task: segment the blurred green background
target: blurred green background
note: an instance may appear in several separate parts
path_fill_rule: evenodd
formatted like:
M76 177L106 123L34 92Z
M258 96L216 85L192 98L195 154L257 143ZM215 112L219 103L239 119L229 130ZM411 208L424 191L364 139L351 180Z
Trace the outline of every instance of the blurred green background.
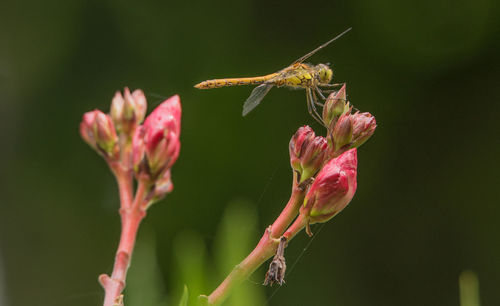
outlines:
M309 124L320 134L325 133L307 113L304 92L274 88L259 107L246 118L240 117L242 104L253 88L245 87L200 91L191 86L209 78L259 75L275 72L351 25L354 30L309 60L313 63L332 62L336 81L347 82L350 101L359 109L376 115L378 126L375 135L359 151L358 192L346 210L324 226L304 252L309 239L302 234L285 250L289 264L299 260L281 289L261 288L265 266L244 283L247 290L226 305L294 305L459 305L458 278L462 271L469 268L479 276L482 305L499 305L500 263L499 138L500 9L497 1L287 1L9 1L0 3L0 125L2 129L0 229L0 306L63 305L100 305L103 295L96 276L110 272L119 235L118 200L115 183L104 162L79 138L78 127L83 112L97 108L107 111L114 92L126 86L145 90L150 110L168 96L181 95L183 111L181 156L173 169L174 192L150 209L140 232L128 283L126 305L176 305L185 283L192 295L211 292L235 263L252 249L268 224L272 223L288 199L292 177L288 158L288 141L299 126Z

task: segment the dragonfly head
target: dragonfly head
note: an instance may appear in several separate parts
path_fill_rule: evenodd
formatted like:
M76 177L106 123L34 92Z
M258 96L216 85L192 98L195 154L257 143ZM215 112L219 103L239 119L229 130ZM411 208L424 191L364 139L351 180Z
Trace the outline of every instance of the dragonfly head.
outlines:
M328 66L324 64L318 64L317 67L318 74L319 80L321 83L325 84L329 83L332 79L333 75L333 73L332 69Z

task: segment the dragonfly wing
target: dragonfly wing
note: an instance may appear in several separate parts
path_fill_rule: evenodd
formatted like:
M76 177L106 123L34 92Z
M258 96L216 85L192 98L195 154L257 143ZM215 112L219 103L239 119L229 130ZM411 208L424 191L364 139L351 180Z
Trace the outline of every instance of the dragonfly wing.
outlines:
M312 51L293 62L292 65L297 63L301 63L305 61L308 58L331 43L339 38L348 32L353 28L351 27L349 28L340 34L323 44Z
M253 89L250 96L248 97L243 106L243 110L242 115L245 116L257 106L259 105L259 104L266 95L274 85L265 83L260 85Z

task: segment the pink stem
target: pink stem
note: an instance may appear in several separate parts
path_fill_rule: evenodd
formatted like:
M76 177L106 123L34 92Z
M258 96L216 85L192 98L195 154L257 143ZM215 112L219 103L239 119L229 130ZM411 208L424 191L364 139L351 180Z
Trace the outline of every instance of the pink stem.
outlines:
M122 147L120 161L115 162L111 161L109 163L110 168L114 174L118 184L120 198L121 208L130 208L132 204L133 190L133 181L132 160L131 162L132 154L132 148L131 144L126 135L121 134L119 139L121 146L120 144L121 149Z
M280 214L271 227L271 237L278 239L282 235L285 230L295 218L299 212L300 207L304 200L305 194L305 190L299 188L296 183L295 174L292 187L292 193L290 198L287 204Z
M118 183L120 190L120 194L122 202L120 211L122 226L121 236L117 252L116 251L115 262L111 276L104 274L98 277L105 291L104 306L112 306L119 297L125 286L126 275L129 267L131 258L135 243L137 233L140 223L146 214L143 208L144 195L148 185L141 182L139 183L135 198L133 203L126 204L128 197L131 193L132 184L122 181L126 179L117 175ZM121 190L129 188L129 190Z
M243 261L234 268L226 278L208 297L208 305L220 305L228 296L233 288L249 277L258 267L275 254L279 242L279 238L298 213L305 196L305 191L298 187L295 182L292 187L292 194L287 204L279 216L272 225L268 228L255 248ZM294 182L297 180L294 175Z
M259 242L255 249L239 264L234 268L226 278L208 297L208 305L218 305L224 301L230 293L232 289L244 280L250 275L263 263L274 254L277 248L278 242L270 237L269 228Z
M122 209L126 209L131 207L132 205L133 189L133 184L132 173L127 173L127 171L120 171L121 173L116 174L117 182L118 183L121 207Z
M287 240L288 241L289 241L294 238L294 236L304 228L307 224L307 219L302 216L304 215L300 214L294 222L287 230L283 235Z

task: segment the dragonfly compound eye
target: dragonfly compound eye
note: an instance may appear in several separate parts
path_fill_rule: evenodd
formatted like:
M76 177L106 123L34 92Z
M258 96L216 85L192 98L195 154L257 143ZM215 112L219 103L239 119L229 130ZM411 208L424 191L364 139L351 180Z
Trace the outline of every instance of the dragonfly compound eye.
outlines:
M332 71L328 66L320 64L319 70L318 72L319 78L321 83L326 84L330 82L333 76L333 72Z

